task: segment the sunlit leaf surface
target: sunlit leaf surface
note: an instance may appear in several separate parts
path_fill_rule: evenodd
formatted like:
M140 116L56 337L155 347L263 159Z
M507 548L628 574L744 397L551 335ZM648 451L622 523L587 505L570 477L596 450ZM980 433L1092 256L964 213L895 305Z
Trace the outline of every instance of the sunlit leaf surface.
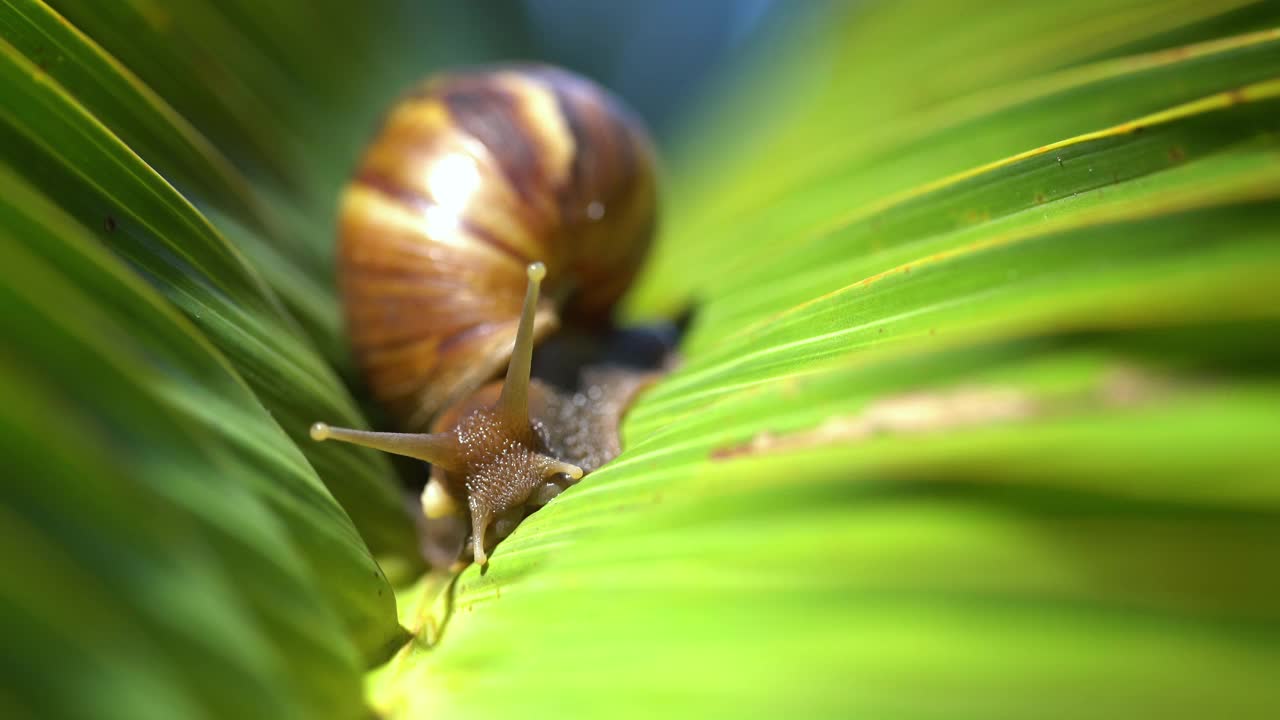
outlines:
M628 451L532 518L498 549L487 572L465 571L450 602L423 603L421 643L404 651L376 677L375 697L395 717L556 717L568 703L600 717L648 717L657 704L687 717L980 717L1265 714L1280 702L1266 679L1280 659L1279 584L1268 570L1280 548L1278 469L1280 318L1273 281L1280 269L1280 42L1273 5L1108 3L959 5L940 2L859 6L847 19L802 25L792 50L810 62L762 60L760 76L712 112L677 162L666 235L630 309L638 317L696 303L681 367L642 399L625 423Z

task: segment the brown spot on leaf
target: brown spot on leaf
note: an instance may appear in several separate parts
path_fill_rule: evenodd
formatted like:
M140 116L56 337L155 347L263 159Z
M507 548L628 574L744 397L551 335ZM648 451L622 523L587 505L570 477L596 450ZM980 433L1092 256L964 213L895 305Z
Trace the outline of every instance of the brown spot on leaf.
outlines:
M1035 195L1035 204L1043 204L1047 199L1043 193L1037 192Z
M760 431L747 442L713 450L711 458L720 461L757 454L785 452L825 446L866 442L878 436L913 435L998 425L1106 408L1130 408L1150 402L1166 394L1173 386L1170 380L1133 367L1117 367L1105 373L1095 385L1073 393L1054 396L1038 395L1020 388L1000 386L963 386L945 390L902 393L871 402L859 414L834 416L812 429L782 434L767 430Z
M1180 146L1175 145L1169 148L1168 153L1168 157L1171 163L1177 164L1186 159L1186 151Z
M118 229L118 224L116 220L113 216L109 215L104 219L104 229L109 233L113 233Z
M812 430L780 435L767 431L760 432L745 444L716 450L712 455L713 459L725 460L740 456L799 449L817 446L864 441L876 435L887 434L910 434L983 424L991 424L1025 418L1035 413L1035 403L1029 394L1010 388L961 388L949 392L935 393L925 392L904 394L873 402L857 415L833 417Z

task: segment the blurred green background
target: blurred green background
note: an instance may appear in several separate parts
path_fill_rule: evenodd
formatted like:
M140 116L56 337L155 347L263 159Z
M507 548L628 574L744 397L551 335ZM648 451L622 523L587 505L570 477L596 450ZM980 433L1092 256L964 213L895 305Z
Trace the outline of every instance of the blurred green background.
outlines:
M1273 717L1280 706L1280 515L1280 202L1280 4L1272 0L1170 0L612 3L494 0L479 3L0 0L0 635L0 718L902 717ZM621 314L636 323L692 313L679 368L644 396L623 423L624 454L527 520L495 553L488 571L428 572L419 555L411 505L390 462L374 453L306 439L311 421L382 426L349 363L332 281L334 199L378 116L402 89L432 68L512 58L544 58L609 84L651 121L663 150L662 233Z

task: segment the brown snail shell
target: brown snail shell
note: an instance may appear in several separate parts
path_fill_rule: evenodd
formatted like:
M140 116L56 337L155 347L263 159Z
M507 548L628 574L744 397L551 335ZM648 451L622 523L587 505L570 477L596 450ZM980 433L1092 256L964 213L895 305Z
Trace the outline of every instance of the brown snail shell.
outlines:
M339 277L349 337L358 363L378 400L409 430L425 430L441 411L502 372L510 355L530 262L543 262L548 273L533 329L536 342L564 321L588 325L606 323L612 307L629 285L651 241L656 207L653 151L647 135L632 115L598 85L565 71L545 66L499 66L436 76L418 87L391 110L343 197L340 214Z

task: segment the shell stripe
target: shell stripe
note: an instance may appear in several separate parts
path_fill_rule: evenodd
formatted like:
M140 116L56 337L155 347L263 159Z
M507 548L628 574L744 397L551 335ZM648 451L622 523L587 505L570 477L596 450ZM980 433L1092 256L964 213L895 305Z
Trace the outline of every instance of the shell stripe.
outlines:
M400 185L396 181L372 168L364 167L353 181L364 188L380 194L404 207L417 215L425 215L428 209L437 206L417 191ZM453 214L452 219L456 221L462 234L484 243L513 259L521 268L531 261L526 254L508 243L496 233L473 221L464 214ZM433 236L424 230L420 232L424 238Z

